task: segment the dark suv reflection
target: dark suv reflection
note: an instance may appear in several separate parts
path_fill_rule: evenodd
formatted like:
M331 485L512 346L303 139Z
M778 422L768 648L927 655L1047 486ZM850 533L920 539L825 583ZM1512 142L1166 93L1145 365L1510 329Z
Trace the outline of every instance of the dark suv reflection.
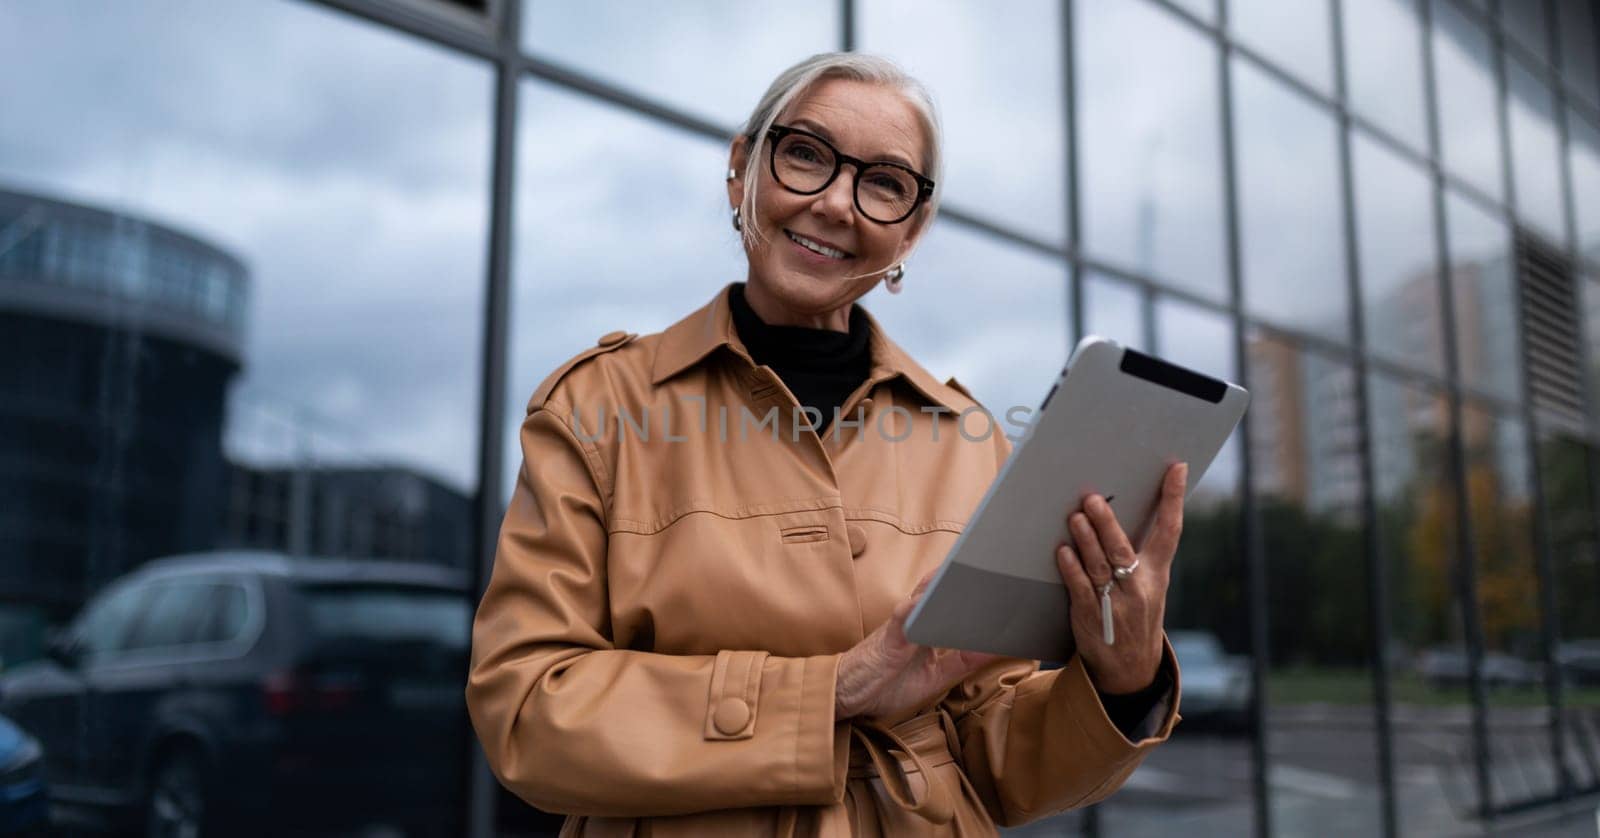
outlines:
M51 644L50 659L18 667L0 679L0 711L43 742L46 778L58 810L99 815L111 822L142 825L150 835L201 835L338 833L374 824L395 825L415 835L458 834L461 829L466 727L463 696L472 615L466 575L439 566L364 560L293 559L274 554L218 553L156 560L107 586Z

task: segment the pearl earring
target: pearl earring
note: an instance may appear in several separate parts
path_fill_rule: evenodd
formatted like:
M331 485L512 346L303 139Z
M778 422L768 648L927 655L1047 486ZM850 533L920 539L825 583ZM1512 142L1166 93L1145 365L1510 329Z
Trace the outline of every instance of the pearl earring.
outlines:
M742 222L740 208L738 207L734 207L731 214L732 224L733 228L737 231L742 232Z
M896 266L887 273L885 277L887 290L893 294L899 294L902 290L902 281L905 274L905 269L903 264Z

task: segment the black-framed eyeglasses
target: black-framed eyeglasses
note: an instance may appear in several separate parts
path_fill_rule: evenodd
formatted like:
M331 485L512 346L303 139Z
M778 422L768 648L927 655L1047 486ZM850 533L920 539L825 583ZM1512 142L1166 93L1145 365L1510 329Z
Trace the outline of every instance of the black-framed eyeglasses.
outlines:
M802 129L775 125L768 130L770 141L769 161L772 174L779 184L795 194L810 195L820 193L831 185L845 164L851 164L855 170L853 189L855 206L864 216L880 224L895 224L906 220L934 192L934 181L907 167L891 162L869 162L843 154L823 138Z

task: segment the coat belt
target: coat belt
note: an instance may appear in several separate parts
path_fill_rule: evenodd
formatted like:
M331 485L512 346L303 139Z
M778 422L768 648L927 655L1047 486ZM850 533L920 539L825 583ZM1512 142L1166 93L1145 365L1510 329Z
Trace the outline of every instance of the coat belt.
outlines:
M955 815L951 790L932 769L957 761L958 757L951 747L959 748L959 738L953 721L944 709L940 708L889 727L868 719L856 719L851 722L852 743L848 776L853 779L878 777L888 794L897 805L935 824L949 823ZM913 781L917 774L922 778L921 789Z

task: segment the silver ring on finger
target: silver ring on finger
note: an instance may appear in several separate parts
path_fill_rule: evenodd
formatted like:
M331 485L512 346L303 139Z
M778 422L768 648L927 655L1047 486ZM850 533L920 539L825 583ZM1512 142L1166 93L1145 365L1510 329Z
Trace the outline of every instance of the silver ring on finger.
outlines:
M1131 564L1124 566L1113 566L1114 581L1121 581L1131 577L1134 572L1140 565L1140 560L1136 558Z

